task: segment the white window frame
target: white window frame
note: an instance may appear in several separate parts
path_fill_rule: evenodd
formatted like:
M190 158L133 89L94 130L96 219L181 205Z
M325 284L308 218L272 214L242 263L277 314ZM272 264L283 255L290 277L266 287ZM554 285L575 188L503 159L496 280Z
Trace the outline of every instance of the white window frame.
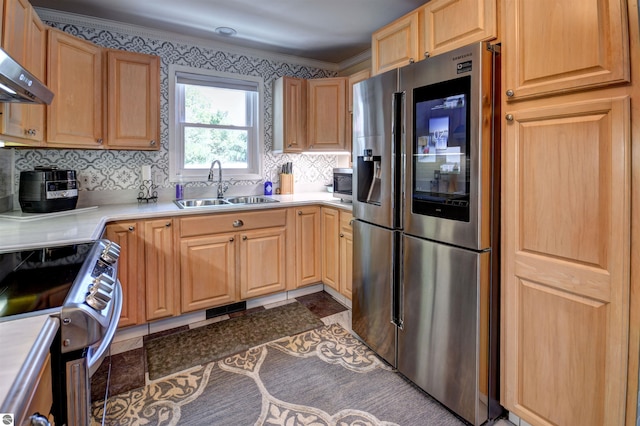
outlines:
M208 76L215 78L222 78L257 84L258 88L258 98L254 129L254 134L249 138L248 155L249 168L245 169L239 169L223 168L223 179L233 178L237 180L257 180L262 179L262 175L264 148L264 80L260 77L242 75L180 65L170 64L168 72L169 88L169 118L168 122L169 132L169 182L175 182L181 179L191 181L207 181L210 168L202 169L183 168L184 152L182 124L180 117L184 100L178 95L177 78L178 73L187 73L204 78Z

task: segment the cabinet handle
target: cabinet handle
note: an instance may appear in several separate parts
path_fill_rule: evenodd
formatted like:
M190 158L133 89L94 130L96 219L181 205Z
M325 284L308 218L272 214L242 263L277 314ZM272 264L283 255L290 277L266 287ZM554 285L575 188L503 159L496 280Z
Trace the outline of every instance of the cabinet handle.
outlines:
M243 235L242 238L242 240L246 240L249 238L245 235Z
M512 89L508 89L506 92L507 97L513 97L515 94L513 90Z
M505 119L510 122L514 120L514 116L511 114L506 114Z
M240 227L244 225L243 221L241 220L235 220L233 223L233 227Z
M171 222L167 222L165 225L166 227L170 227L171 226Z
M302 211L298 211L297 213L299 216L303 214Z
M99 144L103 144L103 140L104 139L100 138L98 140L97 138L97 143Z
M232 236L230 239L229 237L229 242L234 242L234 238Z
M156 141L155 140L151 140L150 142L150 146L154 146L156 145Z
M128 229L130 231L134 231L135 229L135 227L133 226L129 226Z
M355 219L353 217L351 220L350 218L349 225L349 226L353 226L353 223Z

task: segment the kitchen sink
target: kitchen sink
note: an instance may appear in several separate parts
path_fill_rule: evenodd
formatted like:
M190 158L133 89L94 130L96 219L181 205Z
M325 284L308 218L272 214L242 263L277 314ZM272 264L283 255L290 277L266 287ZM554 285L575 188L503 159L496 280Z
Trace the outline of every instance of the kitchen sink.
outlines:
M227 199L209 198L192 199L176 200L174 201L177 206L183 209L188 208L195 208L200 207L232 205L243 204L254 204L278 202L278 200L261 196L237 196L239 197L225 198Z
M240 196L238 197L230 198L226 199L229 203L236 204L252 204L267 203L278 202L278 200L266 197L260 196Z
M205 198L201 199L191 199L175 200L174 202L181 208L189 208L211 206L228 205L232 204L227 201L223 199L211 198Z

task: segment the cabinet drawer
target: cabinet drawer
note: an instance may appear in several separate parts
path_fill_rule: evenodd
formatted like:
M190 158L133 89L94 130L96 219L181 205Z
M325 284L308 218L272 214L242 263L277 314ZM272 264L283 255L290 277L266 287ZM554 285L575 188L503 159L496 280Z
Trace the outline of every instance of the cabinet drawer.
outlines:
M190 217L180 219L180 236L185 237L226 232L232 232L271 227L286 226L286 210L282 209L265 210L246 212L239 212Z

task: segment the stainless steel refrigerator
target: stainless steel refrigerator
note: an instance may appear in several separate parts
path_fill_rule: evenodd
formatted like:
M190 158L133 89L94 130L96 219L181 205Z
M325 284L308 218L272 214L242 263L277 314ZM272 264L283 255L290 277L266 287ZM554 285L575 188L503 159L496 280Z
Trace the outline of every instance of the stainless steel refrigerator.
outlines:
M498 102L499 62L498 47L485 44L475 44L373 77L354 85L353 131L353 211L354 217L353 330L367 345L406 377L468 422L478 425L499 415L498 388L499 236L499 119Z

